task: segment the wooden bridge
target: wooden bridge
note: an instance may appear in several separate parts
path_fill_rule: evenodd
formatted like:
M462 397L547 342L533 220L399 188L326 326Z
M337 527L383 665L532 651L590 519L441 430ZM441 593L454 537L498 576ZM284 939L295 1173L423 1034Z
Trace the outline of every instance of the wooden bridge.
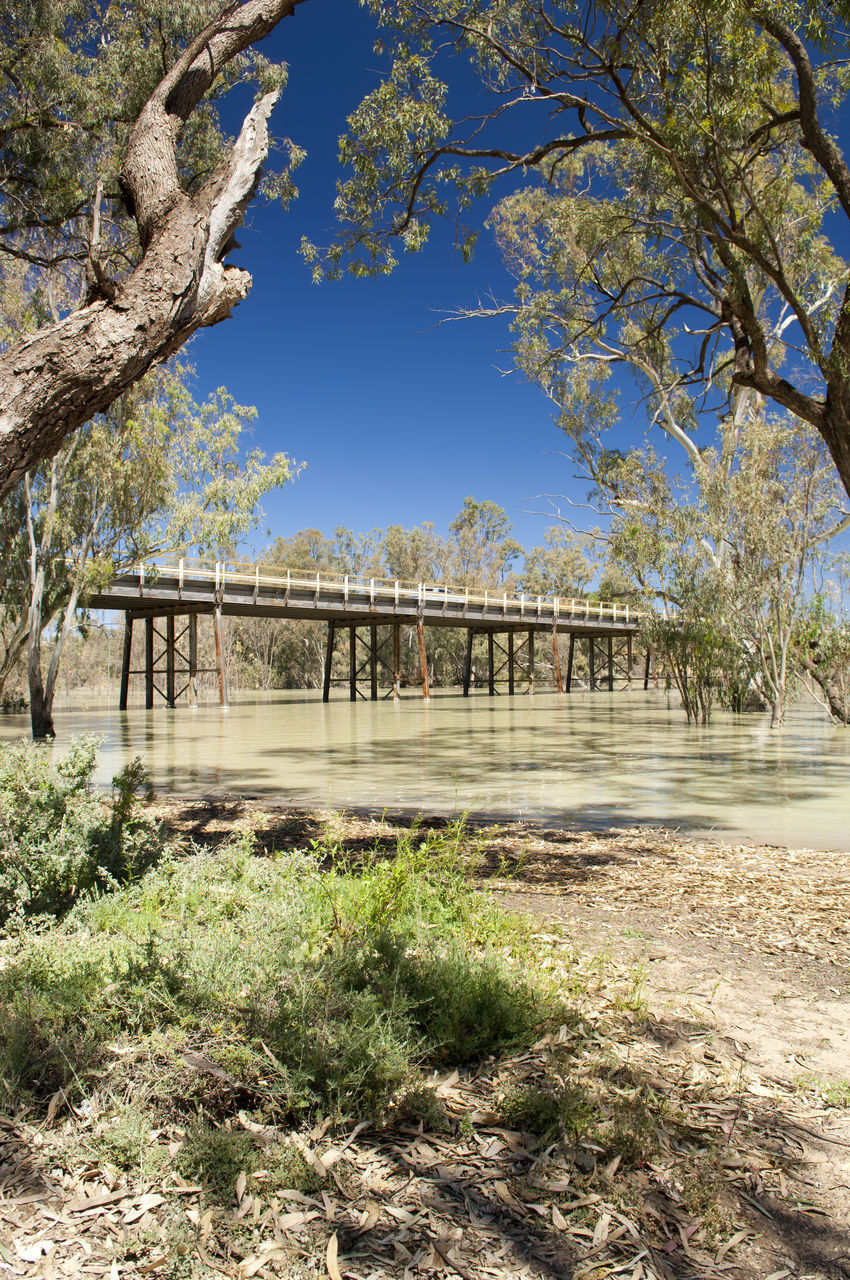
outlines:
M454 627L468 630L462 691L470 693L474 636L486 635L488 650L487 690L493 696L500 674L514 694L518 676L534 691L535 639L543 633L551 638L556 687L560 693L571 691L576 643L586 644L590 688L614 688L616 664L631 677L633 640L643 614L631 606L569 598L515 595L500 591L459 589L446 585L263 568L226 563L206 564L181 560L174 563L144 563L121 573L89 599L91 609L124 611L125 625L120 704L126 710L130 674L145 675L146 706L152 707L156 692L172 707L185 692L193 699L197 666L197 619L200 614L212 615L221 703L227 705L227 682L220 625L223 616L249 616L323 621L328 625L323 698L329 700L335 644L340 631L349 631L349 690L351 701L365 694L359 686L368 679L369 697L378 698L378 627L393 629L392 696L400 696L400 627L406 625L416 628L423 697L430 697L425 628ZM130 670L134 622L145 622L145 668ZM566 676L562 673L558 637L569 635Z

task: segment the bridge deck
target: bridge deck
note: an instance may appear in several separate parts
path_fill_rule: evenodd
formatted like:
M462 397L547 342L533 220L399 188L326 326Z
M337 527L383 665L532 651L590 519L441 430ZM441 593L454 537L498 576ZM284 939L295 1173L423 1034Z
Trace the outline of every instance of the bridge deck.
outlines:
M275 575L255 569L222 564L200 568L180 562L176 564L143 565L121 574L88 601L91 608L145 615L179 612L211 612L217 609L224 615L312 619L346 625L379 625L407 621L438 627L462 627L489 630L544 630L580 634L634 634L640 625L641 611L622 605L569 598L516 596L501 592L474 592L445 585L415 584L328 574L307 575L287 570Z

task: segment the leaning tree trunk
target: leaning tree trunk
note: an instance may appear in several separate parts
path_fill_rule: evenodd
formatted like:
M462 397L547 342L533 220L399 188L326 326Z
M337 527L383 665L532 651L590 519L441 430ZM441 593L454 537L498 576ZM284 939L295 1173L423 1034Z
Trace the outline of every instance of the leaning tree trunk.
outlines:
M248 0L227 7L190 45L159 84L133 125L122 172L123 195L137 223L142 260L121 284L113 284L97 269L101 298L17 342L0 356L0 499L10 492L33 464L56 453L64 438L114 401L156 363L172 355L197 329L222 321L250 291L251 275L223 263L259 179L268 148L268 118L279 93L267 93L253 105L223 167L190 197L181 187L176 150L185 123L228 62L294 12L298 0Z
M825 671L821 665L810 657L804 655L801 660L806 671L821 689L826 699L830 713L835 720L846 725L850 724L850 695L846 692L829 672Z

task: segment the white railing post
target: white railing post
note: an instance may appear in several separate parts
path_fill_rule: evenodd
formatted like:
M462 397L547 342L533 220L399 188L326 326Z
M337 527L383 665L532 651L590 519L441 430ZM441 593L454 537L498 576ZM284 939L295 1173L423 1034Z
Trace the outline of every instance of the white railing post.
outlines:
M525 593L521 593L520 603L521 607L520 611L521 613L521 617L524 617L525 605Z
M506 590L503 594L503 614L505 614L507 610L507 594Z
M399 601L399 584L398 580L395 580L395 590L394 595L396 608L398 607Z
M184 560L182 556L179 560L179 568L178 585L179 593L182 595L184 579Z
M220 586L220 563L216 560L215 569L215 589L217 593Z
M625 607L626 614L625 615L627 624L630 620L629 613L629 604L627 603Z
M374 578L370 578L370 605L374 605L375 599L375 585Z
M344 590L344 601L347 605L349 597L349 575L345 573L343 582Z
M538 619L541 615L541 598L539 595L537 598L537 613Z
M486 612L488 607L488 589L485 589L484 602L484 612Z
M555 596L554 600L553 611L553 617L557 619L559 615L559 598Z
M139 567L140 593L142 593L144 589L145 583L145 565L143 561Z

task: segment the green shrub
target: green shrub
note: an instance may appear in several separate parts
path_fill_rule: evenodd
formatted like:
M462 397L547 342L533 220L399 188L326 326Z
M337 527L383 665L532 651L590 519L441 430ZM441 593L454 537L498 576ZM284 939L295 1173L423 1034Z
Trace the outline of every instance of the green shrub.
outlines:
M516 959L512 965L479 939L496 935L496 910L487 899L422 867L402 876L409 852L360 874L342 870L320 873L316 856L297 853L272 859L253 856L245 839L217 852L165 858L142 878L111 894L81 901L55 929L23 940L0 977L0 1092L43 1105L58 1087L79 1095L108 1069L118 1091L123 1059L111 1047L129 1036L144 1046L129 1067L138 1083L141 1059L148 1063L145 1087L157 1106L183 1115L200 1113L219 1121L246 1108L277 1122L284 1116L378 1117L421 1087L420 1068L466 1063L528 1041L547 1012L547 1001Z
M0 748L0 926L16 919L62 916L81 895L114 887L149 868L162 850L162 836L154 821L137 813L137 796L149 786L139 758L126 765L114 779L112 802L108 805L92 786L98 744L91 738L75 741L51 772L46 748L24 742Z

